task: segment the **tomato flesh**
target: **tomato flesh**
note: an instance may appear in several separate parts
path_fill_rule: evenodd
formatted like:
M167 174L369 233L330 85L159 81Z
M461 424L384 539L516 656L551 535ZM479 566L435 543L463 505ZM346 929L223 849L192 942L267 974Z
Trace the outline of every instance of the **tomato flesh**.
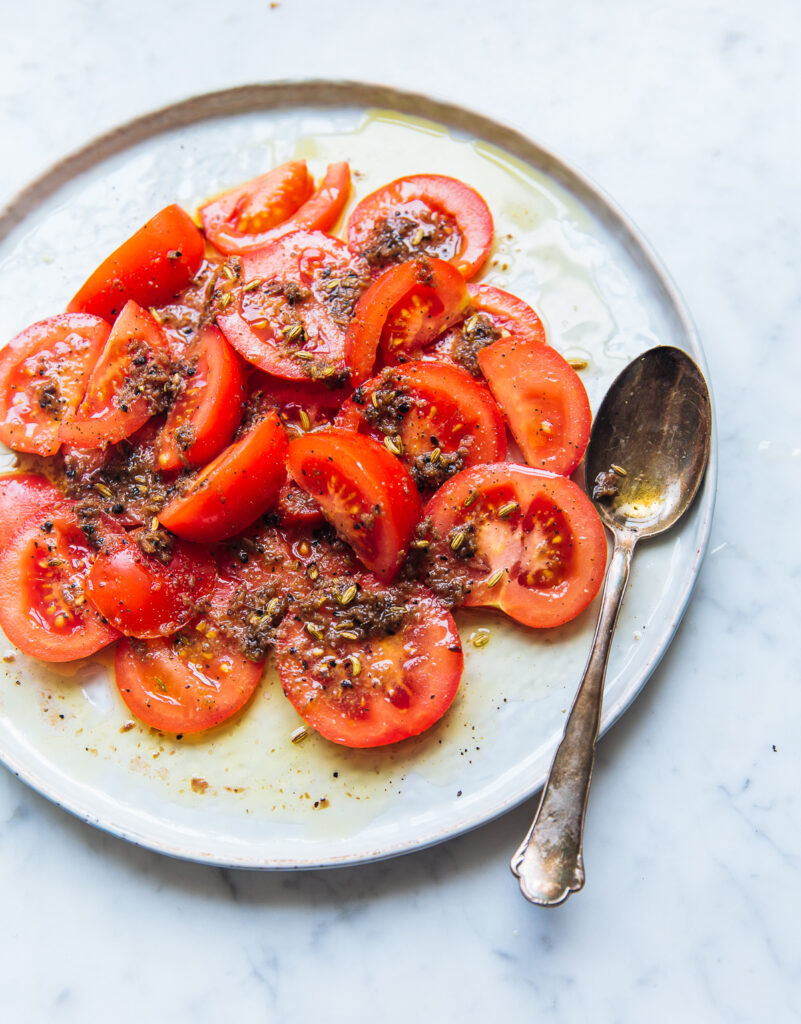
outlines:
M272 506L285 479L286 433L276 412L272 410L267 416L240 439L226 449L194 478L186 492L171 501L159 514L158 518L167 529L188 540L207 543L232 537L247 527Z
M441 260L425 258L391 267L380 276L359 299L346 337L345 356L347 363L353 368L352 383L361 383L371 374L378 346L385 364L393 365L413 357L451 324L461 319L469 300L467 288L463 278L450 264Z
M540 628L560 625L575 617L595 598L603 579L607 550L605 531L595 508L585 494L568 478L506 463L466 469L436 492L424 513L432 520L426 579L435 590L440 580L452 580L463 589L461 604L496 607L526 625Z
M359 431L388 444L408 467L420 490L435 488L462 469L472 465L503 460L506 454L506 431L500 411L488 390L458 367L432 362L415 362L404 366L387 368L377 377L364 383L344 405L337 422L340 427Z
M15 450L47 456L55 454L60 447L59 426L70 419L83 398L90 376L108 338L110 329L105 321L95 316L81 313L67 313L39 321L16 336L0 352L0 440Z
M145 307L159 305L170 300L190 282L200 267L204 254L204 243L202 235L188 214L175 203L158 213L108 257L93 273L68 304L67 312L90 313L112 322L130 299Z
M343 540L350 544L363 564L386 582L396 574L408 550L420 512L420 503L416 488L406 469L385 447L371 438L341 429L328 429L299 437L290 442L287 459L290 474L298 485L315 499L326 518Z
M238 356L216 327L207 324L189 346L186 358L193 370L185 389L171 409L156 445L157 464L160 470L169 471L202 465L214 458L229 444L241 419L246 386L246 372Z
M454 699L464 667L459 634L450 613L427 589L415 585L401 592L382 586L376 579L365 574L357 578L358 592L344 608L341 603L342 590L323 591L327 600L314 602L314 610L287 616L280 627L276 644L278 670L283 690L303 720L328 740L353 747L368 748L397 742L426 730L442 717ZM382 626L380 616L389 617L389 624Z
M119 539L98 555L88 575L86 594L93 605L121 633L139 638L153 638L173 634L194 617L193 605L207 597L211 591L215 580L215 568L203 550L177 541L162 562L155 554L145 553L139 543L142 533L138 532Z
M119 643L115 658L115 677L121 696L133 714L148 726L168 733L189 734L206 730L220 724L241 710L253 695L261 678L264 664L251 662L217 634L209 639L209 629L202 634L191 628L172 637L145 641L125 639Z
M42 507L22 524L6 544L0 557L0 624L10 641L25 653L49 662L65 662L88 656L115 640L120 635L87 601L87 576L98 553L88 541L69 503L65 502ZM104 518L103 531L115 536L118 529Z
M39 474L27 473L15 473L0 475L0 552L26 520L39 512L64 500L61 492L45 477Z
M165 335L151 315L131 300L126 305L114 324L104 348L90 376L83 400L73 416L59 427L59 437L64 442L85 449L116 443L136 432L155 413L162 409L166 401L164 387L170 376L170 358Z
M526 339L510 336L480 350L477 357L480 367L505 415L511 430L528 464L535 468L565 475L569 474L580 462L589 441L592 417L587 393L578 375L556 350L547 345L533 344Z
M439 175L415 175L397 179L367 196L355 207L348 220L348 238L350 245L379 267L408 260L418 254L449 260L466 279L473 276L484 263L491 247L494 230L492 215L482 197L473 189L457 179Z

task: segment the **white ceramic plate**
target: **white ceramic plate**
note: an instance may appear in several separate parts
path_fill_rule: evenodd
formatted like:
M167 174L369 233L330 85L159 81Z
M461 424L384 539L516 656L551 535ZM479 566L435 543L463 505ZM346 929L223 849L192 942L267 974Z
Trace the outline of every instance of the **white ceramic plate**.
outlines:
M597 608L557 631L532 632L490 613L460 613L458 619L466 650L466 670L457 700L445 719L428 733L386 750L352 752L312 736L294 745L289 736L299 723L270 670L251 705L234 722L198 739L177 741L132 723L108 672L108 655L56 671L7 648L0 677L0 756L9 769L46 796L85 820L124 838L168 854L221 865L266 868L303 868L369 861L433 844L484 823L534 794L541 786L589 649ZM482 280L509 288L539 309L557 350L589 361L582 375L595 408L613 378L631 358L656 344L676 344L704 365L698 342L680 299L636 230L594 186L550 153L508 128L457 107L372 85L309 82L256 86L200 97L140 119L91 144L28 187L0 217L0 338L9 338L29 323L60 310L96 264L157 209L175 200L192 210L199 200L294 156L304 156L318 176L328 161L348 158L356 175L355 198L404 173L435 172L461 177L484 194L496 218L496 245ZM611 657L602 727L607 728L633 700L665 651L686 606L709 535L715 487L715 446L706 482L692 511L669 536L639 546ZM480 626L492 630L488 646L474 649L468 638Z

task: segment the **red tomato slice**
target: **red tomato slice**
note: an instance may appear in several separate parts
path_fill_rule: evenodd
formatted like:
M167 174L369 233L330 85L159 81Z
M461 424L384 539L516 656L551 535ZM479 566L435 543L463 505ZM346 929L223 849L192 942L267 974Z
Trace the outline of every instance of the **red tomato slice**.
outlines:
M121 696L133 714L148 726L168 733L189 734L206 730L225 721L242 709L255 692L262 675L263 663L247 660L233 645L218 634L214 638L190 628L168 639L134 640L124 639L118 646L115 658L115 677Z
M64 500L63 494L45 477L39 474L16 473L0 475L0 551L24 522L41 511Z
M88 656L115 640L120 635L86 600L88 573L98 553L89 543L69 503L64 503L43 507L27 519L7 543L0 558L0 625L11 642L25 653L48 662L65 662ZM106 537L115 537L122 531L104 518L101 522Z
M578 465L588 444L591 426L591 411L586 391L579 377L562 356L548 345L533 344L528 340L512 336L498 341L478 352L478 363L505 415L513 435L528 463L535 468L566 475Z
M325 516L343 540L350 544L364 565L386 582L396 574L407 552L420 511L419 497L411 477L399 461L382 445L371 438L341 429L328 429L299 437L290 442L287 462L291 476L299 486L316 500Z
M349 244L373 265L380 268L410 259L419 254L448 260L467 278L472 277L485 262L492 244L494 229L492 216L486 203L476 191L459 180L441 175L416 175L397 179L364 198L351 213L347 227Z
M300 230L283 236L264 249L242 259L240 281L221 277L215 301L216 322L228 340L244 358L261 369L276 376L296 380L319 380L334 384L347 380L349 373L345 360L345 334L356 300L367 280L364 268L344 242L318 231Z
M104 348L89 379L84 398L74 415L59 427L59 436L63 442L85 449L116 443L136 432L152 415L163 410L169 402L170 360L165 335L151 315L131 300L115 322Z
M278 671L284 692L303 719L327 739L345 746L364 748L390 744L423 732L443 716L454 699L463 669L461 645L455 623L445 607L427 590L414 584L404 588L388 588L366 575L359 578L359 592L344 608L333 591L323 605L306 615L287 615L279 629L276 646ZM347 622L350 629L335 629Z
M314 499L297 485L291 478L287 477L279 492L277 501L276 510L280 524L287 526L313 526L323 523L325 519L321 509Z
M83 398L90 376L108 338L110 329L104 320L90 314L68 313L48 318L29 327L14 338L0 352L0 441L17 450L46 456L55 454L60 447L59 426L70 418Z
M326 173L317 190L281 227L283 231L303 229L328 231L334 226L346 204L350 195L351 179L349 164L345 162L328 165Z
M436 493L424 512L432 520L426 579L432 588L449 590L452 598L462 592L461 604L495 607L531 628L559 626L577 616L595 597L603 580L607 551L605 532L595 508L585 494L568 478L505 463L471 468L453 478Z
M239 440L226 449L194 478L186 492L173 500L159 513L159 519L167 529L188 540L207 543L232 537L247 527L272 506L285 479L286 433L276 412L272 411Z
M170 553L165 552L164 561L142 549L139 541L146 537L143 530L118 538L98 555L89 573L86 590L87 597L98 611L123 634L140 638L153 638L173 634L196 616L195 605L210 594L215 582L215 567L204 551L191 545L175 542Z
M467 288L463 278L450 264L441 260L424 258L391 267L380 276L358 300L345 342L345 360L353 368L352 382L361 384L372 372L378 343L385 363L392 365L412 358L451 324L461 319L469 301Z
M88 312L112 322L130 299L147 308L167 302L188 284L200 268L205 248L202 235L188 214L178 205L172 204L158 213L108 257L93 273L69 303L67 312Z
M362 385L344 405L336 424L346 429L356 430L382 442L405 463L420 490L435 489L461 469L477 464L502 461L506 455L506 431L501 413L487 388L472 379L468 373L458 367L431 362L414 362L401 367L388 367L378 376Z
M251 378L251 396L261 393L264 405L277 410L290 436L331 425L350 391L344 388L331 388L322 383L307 381L288 380L256 371Z
M246 389L247 373L238 356L215 326L206 325L190 345L185 358L194 371L169 414L156 446L157 465L160 470L167 471L202 465L214 458L231 440L242 418L242 407Z
M456 363L476 377L482 377L476 356L479 350L499 339L511 335L536 344L546 344L547 340L544 326L537 313L525 302L512 294L490 286L469 284L468 288L470 303L464 321L444 332L426 352L424 357Z
M215 247L226 255L240 255L262 247L274 238L274 229L285 221L309 199L314 189L313 180L304 161L290 161L202 205L197 211L206 235Z

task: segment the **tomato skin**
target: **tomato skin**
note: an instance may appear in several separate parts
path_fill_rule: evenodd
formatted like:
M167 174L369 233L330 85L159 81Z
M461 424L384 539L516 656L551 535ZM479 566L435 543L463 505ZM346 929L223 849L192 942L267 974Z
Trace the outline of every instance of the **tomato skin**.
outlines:
M34 516L43 509L64 501L64 496L47 478L39 474L18 473L0 475L0 552L28 518Z
M171 204L159 212L119 247L96 269L67 306L67 312L90 313L112 322L129 299L145 307L158 305L168 301L188 284L197 272L204 256L204 240L199 230L187 213L179 205Z
M392 266L379 276L358 301L345 341L345 360L352 369L352 383L361 383L371 375L378 345L385 364L394 365L413 357L450 325L461 319L470 299L464 279L452 265L442 260L428 258Z
M273 376L300 381L319 380L331 383L348 375L345 357L345 336L348 319L339 290L326 287L332 282L349 282L349 292L359 289L366 278L358 260L344 242L320 231L298 230L281 236L265 248L242 258L241 282L220 284L216 321L228 341L247 361ZM288 340L287 332L298 331L294 341ZM287 294L290 285L296 290Z
M305 722L330 741L358 749L389 745L425 731L443 716L455 697L463 670L463 658L458 631L448 610L425 588L417 587L400 598L408 609L408 619L394 634L356 640L338 638L325 648L329 658L319 658L320 641L310 634L302 617L287 615L280 627L276 643L277 665L283 691ZM358 578L359 586L371 597L387 592L376 579L365 574ZM324 629L332 619L324 608L316 620L316 628Z
M121 536L97 557L88 575L86 593L93 606L121 633L139 638L152 638L172 635L195 615L187 598L194 602L202 601L211 592L215 579L215 567L202 549L176 541L170 560L166 564L143 552L138 543L139 533Z
M229 644L215 640L207 652L202 651L204 636L191 630L179 636L141 641L123 639L118 645L115 657L115 677L121 696L133 714L147 725L166 733L191 734L206 730L223 722L243 708L253 695L261 679L263 664L247 660Z
M46 456L55 454L60 447L59 426L70 418L83 398L90 376L108 338L110 327L105 321L93 315L78 313L67 313L48 318L32 325L12 339L0 352L0 440L15 450Z
M206 325L188 347L186 359L196 369L169 414L155 447L159 470L170 471L203 465L219 454L230 442L241 420L242 406L246 391L247 373L239 357L216 326ZM191 443L180 444L181 433L188 431Z
M474 189L457 179L441 175L414 175L397 179L364 198L352 211L347 227L349 245L357 251L367 251L384 225L390 217L404 216L427 231L427 216L446 221L447 232L459 243L455 252L446 256L466 279L472 277L485 262L492 244L494 229L492 215L486 203ZM443 249L415 242L412 235L405 245L406 253L402 258L407 260L420 253L435 257L443 255Z
M198 212L206 236L219 251L227 255L242 255L262 247L274 238L274 228L288 219L312 194L314 186L305 161L290 161L246 183L228 191L199 207Z
M117 319L89 379L83 400L73 416L61 424L58 435L61 441L82 449L87 449L118 443L141 428L155 412L148 393L136 394L132 385L138 380L146 387L151 373L159 378L169 370L170 360L166 336L152 316L133 301L128 301Z
M508 463L469 468L448 481L432 498L424 512L431 520L431 542L427 551L429 571L426 578L434 585L433 573L444 571L466 586L464 605L496 607L523 624L535 628L556 627L576 617L594 599L603 581L607 552L606 534L597 512L586 494L568 478ZM453 547L456 534L464 534L464 540Z
M316 191L282 226L286 230L295 230L302 229L327 231L333 227L348 201L351 185L350 167L346 161L328 165L324 178Z
M285 479L286 433L276 412L272 411L239 440L227 448L195 477L186 493L174 499L159 514L159 519L166 528L186 540L208 543L232 537L247 527L272 506Z
M482 343L489 344L503 336L514 335L535 344L547 344L545 328L539 316L531 306L516 296L501 289L484 285L468 284L468 291L470 299L464 322L454 325L445 332L426 350L424 357L449 362L455 362L476 377L482 377L476 358L476 334Z
M72 509L72 504L65 500L60 503L42 507L26 519L7 542L0 556L0 625L10 641L24 653L48 662L64 662L86 657L112 642L119 636L118 631L105 621L85 599L88 573L97 553L88 542ZM104 517L100 520L105 536L116 536L120 529Z
M502 461L506 455L507 444L505 427L501 413L488 390L459 367L433 362L414 362L398 367L386 368L380 375L368 381L345 403L336 424L344 429L355 430L382 441L385 436L400 437L402 444L401 458L408 467L429 463L432 450L438 449L443 479L446 472L447 456L466 451L454 464L462 468L477 464ZM385 419L381 417L383 398L388 396L389 410L398 410L397 398L406 399L408 410L403 416L391 411ZM418 485L426 478L420 473Z
M315 499L326 518L343 540L350 544L363 564L386 583L395 576L407 552L420 511L420 500L413 482L405 468L385 447L371 438L348 431L332 428L299 437L290 442L287 459L290 475L301 488Z
M577 374L556 350L546 345L532 344L528 340L511 336L503 338L478 352L478 362L528 464L537 469L567 475L578 465L588 444L592 417L586 390Z

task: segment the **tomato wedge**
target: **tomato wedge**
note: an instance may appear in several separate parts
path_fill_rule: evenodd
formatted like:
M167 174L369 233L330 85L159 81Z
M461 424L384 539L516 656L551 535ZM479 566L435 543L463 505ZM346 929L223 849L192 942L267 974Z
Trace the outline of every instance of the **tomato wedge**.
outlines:
M475 377L482 377L477 358L478 351L500 338L512 335L536 344L547 344L545 328L537 313L524 301L508 292L490 286L470 284L468 288L470 300L464 321L444 332L426 352L424 357L453 362L461 366Z
M23 523L7 543L0 557L0 625L10 641L25 653L48 662L65 662L89 656L115 640L120 635L86 599L87 576L98 553L83 532L69 502L41 507ZM101 521L105 537L115 537L122 532L104 517Z
M301 229L327 231L334 226L347 203L350 194L351 180L350 168L348 162L339 162L328 166L326 173L317 190L281 227L284 231Z
M495 607L527 626L542 628L561 625L578 615L595 597L603 580L607 551L605 532L596 510L585 494L568 478L504 463L467 469L445 484L434 496L424 512L432 523L425 580L432 589L450 593L451 598L466 605Z
M461 181L447 176L426 174L399 178L365 197L352 211L347 226L349 244L374 266L380 268L410 259L419 254L451 261L465 278L471 278L485 262L492 244L494 229L492 216L486 203L476 191Z
M195 616L194 605L210 595L215 579L215 567L202 549L163 537L153 536L150 530L118 537L98 555L88 575L86 595L95 608L121 633L140 638L167 636L177 631Z
M463 659L458 631L448 610L426 589L417 585L390 589L365 573L357 579L357 594L343 608L340 591L328 590L325 602L284 618L276 642L277 666L283 690L303 720L328 740L351 747L366 748L394 743L425 731L444 715L456 695L463 668Z
M55 454L60 447L59 426L70 418L83 398L90 376L108 338L110 329L104 320L90 314L66 313L37 322L12 339L0 352L0 440L13 449L45 456Z
M189 215L178 205L172 204L158 213L110 255L93 273L68 304L67 312L91 313L112 322L130 299L145 307L161 304L170 300L190 282L200 267L205 249L203 237Z
M432 362L414 362L401 367L387 367L381 374L362 385L344 405L336 424L340 427L359 431L382 442L405 463L420 490L433 490L462 469L477 464L500 461L505 458L507 446L505 425L499 409L488 390L459 367Z
M325 381L332 385L346 381L350 372L345 360L345 334L356 301L367 282L366 271L345 243L320 231L298 230L281 237L259 252L242 258L240 279L221 277L215 297L216 322L228 340L246 360L270 374L287 379Z
M171 409L156 445L156 454L159 469L169 471L202 465L214 458L231 440L242 418L242 405L246 390L247 374L239 357L216 327L207 324L189 346L186 358L192 372L183 391Z
M124 639L118 646L115 658L115 677L121 696L133 714L147 725L167 733L188 734L199 732L220 724L241 710L253 695L261 679L263 664L248 660L229 642L217 634L213 639L190 628L170 638L143 641Z
M352 383L362 383L372 371L378 344L384 362L391 365L416 357L419 351L450 325L461 319L468 304L469 298L465 281L452 265L442 260L422 258L391 267L380 276L358 300L345 342L345 358L352 371Z
M272 411L239 440L226 449L194 478L186 492L172 500L159 514L158 518L167 529L188 540L207 543L232 537L247 527L274 504L285 477L286 433L276 412Z
M312 194L314 187L313 180L304 161L290 161L240 186L229 191L199 207L198 212L206 236L218 250L227 255L243 254L262 247L274 238L273 229L293 214Z
M115 322L104 348L90 376L84 398L74 415L60 425L59 434L61 441L86 449L117 443L137 431L152 415L163 410L169 402L170 388L170 358L165 335L151 315L131 300Z
M578 465L588 444L591 426L591 411L586 391L578 375L561 355L549 346L531 343L528 339L511 336L478 351L478 363L505 415L513 435L528 463L535 468L566 475Z
M290 473L296 483L316 500L326 518L343 540L350 544L363 564L387 583L396 574L407 552L420 511L419 497L410 475L401 463L382 445L368 437L341 429L328 429L305 435L290 441L287 460Z
M45 477L40 474L26 473L14 473L0 475L0 551L28 518L47 508L64 500L63 494Z

